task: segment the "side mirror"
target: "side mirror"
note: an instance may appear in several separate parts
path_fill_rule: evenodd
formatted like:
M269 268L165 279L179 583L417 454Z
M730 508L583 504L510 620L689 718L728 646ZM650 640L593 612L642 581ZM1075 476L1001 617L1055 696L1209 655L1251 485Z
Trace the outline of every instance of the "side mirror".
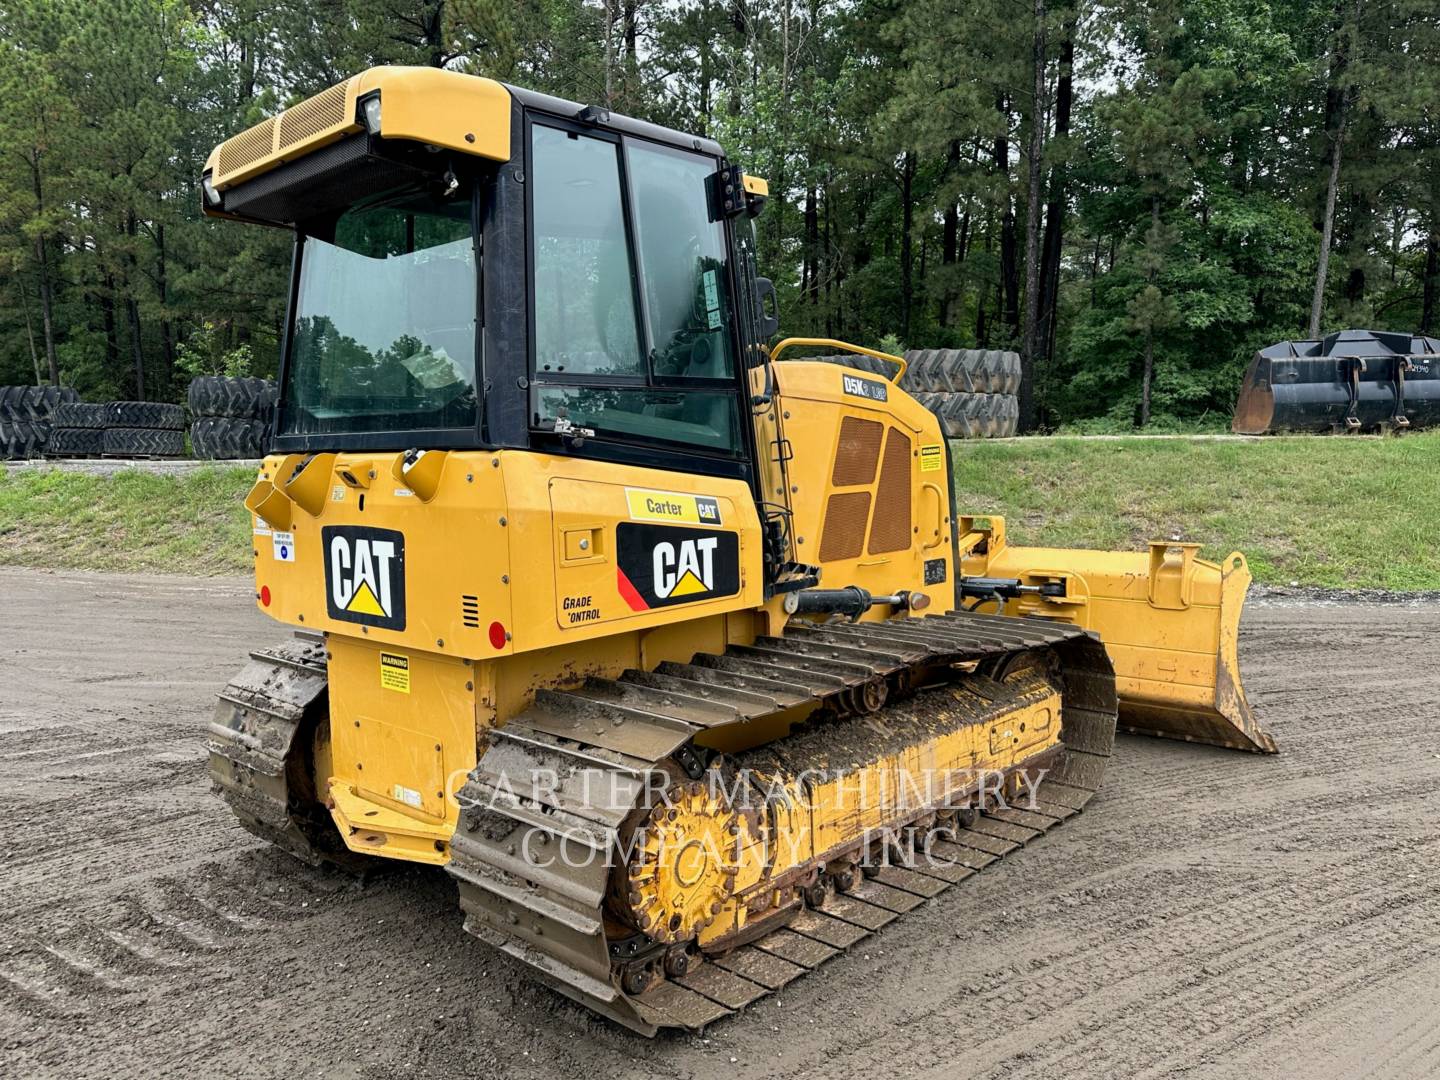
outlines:
M756 309L755 316L757 332L762 341L767 341L779 331L780 319L778 307L778 297L772 281L764 277L755 277ZM766 301L768 296L769 302L768 311Z

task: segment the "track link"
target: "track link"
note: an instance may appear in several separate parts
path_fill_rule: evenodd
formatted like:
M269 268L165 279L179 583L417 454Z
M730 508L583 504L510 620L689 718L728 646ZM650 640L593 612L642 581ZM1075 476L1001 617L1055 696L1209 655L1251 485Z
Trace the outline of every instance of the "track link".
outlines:
M358 870L366 861L346 849L313 786L312 747L316 726L327 719L327 670L324 643L317 637L297 635L295 640L270 649L251 652L249 663L221 693L214 718L208 728L209 770L216 789L245 829L314 866L327 862Z
M1116 729L1114 674L1100 641L1075 628L1038 620L956 612L880 623L816 625L793 623L781 635L647 672L629 671L616 680L592 679L576 690L538 692L535 706L492 733L490 744L460 795L463 809L448 869L458 882L467 930L508 954L561 993L647 1036L663 1028L700 1029L787 984L912 909L1042 835L1082 809L1101 785ZM656 770L695 779L703 766L692 738L708 728L759 719L800 706L819 705L843 714L870 710L889 693L906 691L927 673L969 661L986 662L1046 649L1058 660L1063 693L1061 751L1039 787L1033 809L994 809L932 848L925 862L880 868L856 887L795 910L786 923L741 946L628 993L623 972L630 957L655 953L656 944L606 916L607 889L624 828Z

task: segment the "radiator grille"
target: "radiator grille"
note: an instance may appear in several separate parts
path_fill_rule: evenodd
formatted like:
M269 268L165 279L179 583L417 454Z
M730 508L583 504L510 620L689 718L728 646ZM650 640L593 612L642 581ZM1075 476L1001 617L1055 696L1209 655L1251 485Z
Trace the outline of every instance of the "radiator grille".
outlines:
M912 485L911 440L898 429L891 428L887 437L879 483L877 488L874 520L871 530L868 550L870 555L906 549L911 546Z
M828 499L821 545L818 556L821 562L857 558L862 551L871 498L869 491L834 493Z
M465 627L478 628L480 624L478 597L470 595L462 595L462 622Z
M873 482L882 438L883 427L882 423L848 415L842 422L832 477L832 486L868 485Z

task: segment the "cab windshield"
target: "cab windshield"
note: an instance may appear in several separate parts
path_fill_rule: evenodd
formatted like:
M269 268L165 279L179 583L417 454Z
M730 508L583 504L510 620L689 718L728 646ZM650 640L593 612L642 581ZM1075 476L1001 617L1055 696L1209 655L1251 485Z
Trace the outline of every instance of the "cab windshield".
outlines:
M446 195L437 190L406 189L305 226L278 434L294 435L473 428L478 420L475 371L477 279L471 200L467 187Z

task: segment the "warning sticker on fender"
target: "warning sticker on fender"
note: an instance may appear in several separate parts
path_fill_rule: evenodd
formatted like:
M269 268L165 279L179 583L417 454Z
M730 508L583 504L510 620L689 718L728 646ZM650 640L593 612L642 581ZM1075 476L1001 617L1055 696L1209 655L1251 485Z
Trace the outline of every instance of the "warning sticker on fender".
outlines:
M380 652L380 686L384 689L409 694L411 684L408 657L402 655Z
M926 472L943 471L944 460L943 449L940 445L920 446L920 472Z

